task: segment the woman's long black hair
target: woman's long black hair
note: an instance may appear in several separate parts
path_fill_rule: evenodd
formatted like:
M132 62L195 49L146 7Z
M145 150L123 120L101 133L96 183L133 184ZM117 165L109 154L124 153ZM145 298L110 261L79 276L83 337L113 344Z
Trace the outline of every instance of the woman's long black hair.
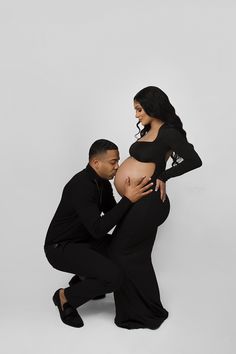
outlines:
M167 126L176 128L180 133L184 135L184 136L187 141L186 132L183 128L183 124L179 116L175 113L175 109L171 104L167 95L159 88L155 86L148 86L139 91L134 97L133 99L138 102L149 116L153 118L158 118L162 120ZM150 124L144 126L142 130L139 127L140 121L136 125L139 131L135 136L139 135L140 133L140 137L144 136L151 128ZM171 157L173 161L172 166L179 164L178 160L181 159L175 152L172 152Z

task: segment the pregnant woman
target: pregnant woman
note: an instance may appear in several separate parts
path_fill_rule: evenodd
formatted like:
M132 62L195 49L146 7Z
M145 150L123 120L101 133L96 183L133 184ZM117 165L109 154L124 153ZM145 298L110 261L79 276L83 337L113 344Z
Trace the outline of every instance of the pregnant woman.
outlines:
M119 194L123 197L124 187L124 182L127 176L138 179L143 176L150 177L156 188L153 192L133 205L114 230L111 244L108 251L111 258L124 270L125 280L120 288L114 292L114 297L116 309L116 315L114 321L117 326L129 329L145 328L157 329L168 316L168 312L162 305L157 281L151 259L151 254L158 227L167 219L170 211L170 202L165 190L166 180L181 175L202 165L202 161L191 143L187 140L185 131L181 120L177 115L167 96L160 88L153 86L148 86L137 93L134 98L134 108L136 112L136 117L139 121L137 126L141 137L129 147L130 156L120 165L115 177L114 184ZM172 158L172 167L165 169L168 157ZM143 130L138 127L141 122Z

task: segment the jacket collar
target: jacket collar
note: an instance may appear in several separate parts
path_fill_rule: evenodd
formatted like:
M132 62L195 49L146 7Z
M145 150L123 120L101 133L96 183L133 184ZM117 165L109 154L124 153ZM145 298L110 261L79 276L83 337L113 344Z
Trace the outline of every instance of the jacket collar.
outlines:
M89 163L88 163L85 169L89 176L92 180L96 180L96 181L101 183L102 182L106 181L106 180L98 175L95 170L91 167Z

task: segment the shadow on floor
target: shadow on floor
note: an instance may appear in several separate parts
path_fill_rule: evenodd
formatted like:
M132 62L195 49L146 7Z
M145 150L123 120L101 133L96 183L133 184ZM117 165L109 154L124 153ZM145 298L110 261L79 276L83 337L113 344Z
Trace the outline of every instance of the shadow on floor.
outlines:
M81 316L85 318L86 317L98 315L103 314L101 315L106 316L113 319L115 315L115 306L114 302L112 298L108 298L107 294L105 299L91 300L81 306L77 308L77 310Z

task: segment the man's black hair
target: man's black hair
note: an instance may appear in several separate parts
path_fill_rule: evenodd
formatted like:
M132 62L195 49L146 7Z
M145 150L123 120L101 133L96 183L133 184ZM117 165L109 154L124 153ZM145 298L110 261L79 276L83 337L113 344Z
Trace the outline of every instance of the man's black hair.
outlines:
M96 140L91 146L89 150L89 161L94 155L106 152L108 150L118 150L118 149L117 145L110 141L105 139L98 139L100 140Z

